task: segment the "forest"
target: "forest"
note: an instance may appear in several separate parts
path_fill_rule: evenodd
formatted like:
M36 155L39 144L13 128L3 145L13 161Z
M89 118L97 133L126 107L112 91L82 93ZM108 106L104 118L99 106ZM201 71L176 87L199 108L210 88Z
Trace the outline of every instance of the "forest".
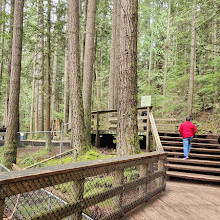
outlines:
M16 134L19 130L23 132L51 131L52 122L59 118L64 124L64 130L72 129L71 143L75 149L84 148L91 144L89 138L91 131L91 111L119 109L118 117L126 112L135 117L134 107L140 106L141 96L151 95L155 116L182 119L188 114L198 123L206 122L201 126L203 130L219 133L220 115L219 117L220 67L219 44L220 2L216 0L141 0L128 3L115 0L70 0L66 1L62 0L0 0L0 7L1 11L0 22L1 30L0 53L0 127L4 126L11 131L6 138L6 145L17 145ZM49 132L45 136L49 147L51 138ZM123 141L123 137L119 135L117 142ZM119 74L124 67L125 75ZM129 58L125 58L124 53L129 53ZM136 144L135 133L132 145ZM125 7L129 13L123 15ZM128 120L127 126L133 123ZM35 134L32 138L41 137ZM131 17L125 19L127 14Z

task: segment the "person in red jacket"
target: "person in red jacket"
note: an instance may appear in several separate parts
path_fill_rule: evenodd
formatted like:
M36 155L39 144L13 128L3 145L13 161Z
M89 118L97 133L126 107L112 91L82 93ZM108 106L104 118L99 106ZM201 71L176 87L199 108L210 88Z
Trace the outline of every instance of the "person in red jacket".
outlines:
M189 154L191 150L191 145L193 137L197 131L196 126L192 123L190 122L190 118L188 115L186 118L186 121L180 125L179 131L183 139L183 144L184 158L182 159L187 159L189 158Z

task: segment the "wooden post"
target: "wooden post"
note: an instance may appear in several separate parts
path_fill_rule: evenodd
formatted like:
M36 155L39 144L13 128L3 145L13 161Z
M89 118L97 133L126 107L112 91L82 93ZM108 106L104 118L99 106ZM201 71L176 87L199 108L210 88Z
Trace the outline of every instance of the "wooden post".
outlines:
M146 152L149 152L150 148L150 129L151 131L150 126L150 118L149 117L150 109L148 106L147 111L147 126L146 141Z
M3 219L4 211L4 209L5 199L1 199L0 202L0 219Z
M164 165L165 161L164 159L159 159L158 162L158 171L163 171L165 167L165 163ZM159 177L158 180L158 187L162 186L164 183L164 177Z
M153 136L153 151L156 151L157 150L156 143L155 136Z
M145 177L148 175L148 164L143 164L145 165L140 165L139 170L139 172L140 178ZM139 196L140 198L145 196L147 193L147 184L143 184L139 186Z
M0 190L0 220L2 220L4 215L4 211L5 201L5 189L6 191L5 187L1 187Z
M115 170L114 183L114 187L116 187L122 185L124 180L124 169L117 169L119 170ZM114 204L114 210L120 210L122 208L123 194L119 194L121 195L116 196Z
M82 179L80 180L76 180L72 182L71 197L73 203L75 203L82 199L83 199L84 185L84 181L86 180ZM70 216L70 219L73 220L81 220L82 218L82 211L80 207L79 206L79 210L74 214Z
M96 148L99 147L99 142L100 144L99 140L100 142L99 138L100 140L99 135L99 113L97 110L97 120L96 133L95 146Z

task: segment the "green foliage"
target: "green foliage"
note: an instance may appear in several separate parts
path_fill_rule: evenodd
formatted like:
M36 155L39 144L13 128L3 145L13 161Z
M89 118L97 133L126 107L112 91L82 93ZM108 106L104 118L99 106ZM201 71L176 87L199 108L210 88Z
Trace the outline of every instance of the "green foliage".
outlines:
M168 71L167 76L166 95L164 98L162 94L164 75L164 54L167 25L167 21L168 1L156 0L157 1L141 0L139 2L138 39L138 100L140 104L141 95L151 95L156 117L163 116L181 117L187 114L188 100L191 41L192 5L193 1L172 1L170 24ZM218 36L215 44L214 39L214 24L217 24L217 33L218 35L219 13L219 5L218 1L206 0L208 1L197 1L196 22L196 64L194 94L193 114L198 116L200 112L217 112L219 107L220 93L220 66L219 47L220 41ZM111 42L113 1L99 1L97 7L96 34L97 37L94 63L93 110L96 110L99 105L101 109L107 109L108 103ZM20 118L20 130L25 131L29 130L30 120L30 113L32 97L32 79L34 68L34 59L37 53L35 46L39 43L38 34L41 31L38 24L38 6L37 1L31 0L26 0L24 14L23 46L20 101L20 106L19 110ZM67 5L65 1L61 1L60 7L57 6L57 1L52 1L51 64L51 74L53 71L53 58L55 46L55 38L58 38L58 72L56 82L56 103L54 115L63 120L64 100L64 72L66 37L66 19ZM1 22L6 22L6 30L3 36L5 41L4 47L5 51L3 59L4 63L3 69L0 102L0 121L3 121L6 98L6 93L9 82L8 75L8 48L10 36L9 29L9 24L10 14L8 4L2 18ZM83 28L85 21L85 17L83 12L86 1L82 0L82 12L80 18L80 43L82 43ZM151 86L148 82L150 50L152 44ZM44 34L46 34L46 11L44 11ZM45 84L41 92L45 95ZM153 31L153 40L151 43L151 35ZM98 94L102 98L98 101ZM216 54L214 48L216 43ZM216 3L216 10L213 3ZM46 61L44 65L46 71ZM46 49L44 53L46 58Z

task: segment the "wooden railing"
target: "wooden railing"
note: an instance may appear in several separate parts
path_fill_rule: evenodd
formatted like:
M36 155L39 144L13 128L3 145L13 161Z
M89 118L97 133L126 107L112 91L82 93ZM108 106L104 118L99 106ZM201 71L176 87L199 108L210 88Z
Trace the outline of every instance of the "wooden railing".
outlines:
M79 220L84 213L92 219L96 218L99 212L99 219L115 219L119 217L136 206L146 201L166 188L166 154L162 152L154 152L131 156L127 156L97 161L91 161L48 167L5 173L0 174L0 220L7 213L16 209L17 215L22 216L27 219L43 219L41 220L62 219L68 217ZM61 203L57 202L48 204L48 199L44 201L44 197L42 189L52 193L58 198L65 202ZM9 204L14 204L15 208Z
M148 107L142 107L137 109L138 115L138 130L139 134L146 135L146 151L149 152L150 150L150 146L153 145L153 149L159 151L163 151L163 149L160 140L155 122L152 111L152 107L150 106ZM96 134L96 138L95 145L97 148L99 144L99 135L105 133L116 134L117 124L117 110L109 110L105 111L100 111L92 112L93 117L92 124L92 131ZM141 111L147 111L147 116L141 116ZM144 123L143 120L147 120Z
M158 118L154 120L156 121L155 122L157 126L158 131L161 132L176 132L174 133L178 132L179 127L182 122L182 120L174 118Z

